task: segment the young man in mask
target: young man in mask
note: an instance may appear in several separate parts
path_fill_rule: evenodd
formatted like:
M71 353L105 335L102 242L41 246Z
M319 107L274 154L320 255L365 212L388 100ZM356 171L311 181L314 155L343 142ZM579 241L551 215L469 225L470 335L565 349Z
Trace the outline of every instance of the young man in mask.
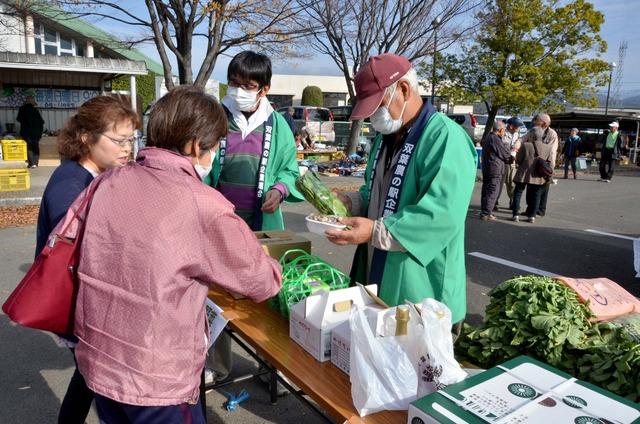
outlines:
M294 138L290 128L285 119L272 108L266 96L269 91L272 73L270 59L265 55L249 51L244 51L235 56L230 63L227 71L228 89L227 94L222 101L229 123L229 130L212 164L212 172L203 180L208 184L218 189L235 207L235 211L254 231L267 230L284 230L284 225L280 205L285 200L293 202L304 200L295 187L295 180L299 175Z
M420 97L416 73L407 59L392 53L371 57L355 77L357 100L350 119L362 119L369 117L374 128L381 133L374 139L365 176L365 183L357 193L338 195L350 206L355 217L342 219L352 230L327 232L328 239L338 245L359 244L352 270L352 279L364 283L378 283L380 297L390 306L433 298L446 304L451 310L453 323L462 321L466 313L466 281L464 247L464 228L468 207L475 182L477 157L474 145L463 129Z
M219 150L212 164L212 171L202 180L220 191L235 207L235 213L241 217L253 231L268 230L284 230L284 225L280 205L283 201L296 202L304 199L295 186L295 181L299 174L296 156L296 146L292 132L285 119L272 108L266 96L270 88L272 73L270 59L265 55L249 51L243 51L235 56L229 64L227 73L228 91L222 102L228 121L228 132L225 139L221 141ZM216 380L225 380L232 369L231 340L227 333L222 333L211 351L213 374L204 373L208 384L212 378Z

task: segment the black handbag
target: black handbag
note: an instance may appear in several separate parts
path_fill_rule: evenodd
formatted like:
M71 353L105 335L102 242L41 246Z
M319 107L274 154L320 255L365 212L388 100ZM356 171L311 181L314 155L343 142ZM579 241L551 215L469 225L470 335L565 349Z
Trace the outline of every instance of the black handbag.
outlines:
M534 163L535 169L538 175L548 180L553 176L554 171L553 167L550 162L550 161L543 159L539 156L535 140L532 143L534 147L534 151L535 155Z

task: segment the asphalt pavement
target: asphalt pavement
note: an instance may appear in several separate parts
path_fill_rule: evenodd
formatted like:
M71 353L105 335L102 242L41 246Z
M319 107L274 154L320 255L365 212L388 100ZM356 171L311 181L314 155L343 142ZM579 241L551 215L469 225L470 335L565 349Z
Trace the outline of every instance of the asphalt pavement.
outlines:
M488 292L499 283L515 275L526 274L531 271L578 277L609 277L640 297L640 279L634 277L632 239L640 237L640 173L633 171L614 176L612 183L599 182L594 174L582 174L578 180L559 180L558 184L551 187L547 215L533 224L509 222L511 214L506 210L497 212L498 221L488 222L479 220L480 181L476 186L466 222L466 249L468 313L467 320L472 323L480 322L489 299ZM51 335L19 327L11 323L6 316L0 314L0 357L2 361L0 368L0 423L55 423L60 403L73 369L73 360L67 349L59 348ZM270 404L268 395L260 384L250 381L223 388L236 393L246 388L252 396L233 413L223 409L224 395L221 390L210 392L207 396L209 422L250 423L315 423L321 421L293 396L282 397L275 407ZM4 301L32 262L35 243L35 227L0 229L0 302ZM303 218L314 210L308 203L284 204L286 227L311 239L314 252L345 272L349 271L354 248L331 245L324 237L307 233ZM236 367L233 374L239 375L257 369L255 363L236 346ZM345 177L323 178L332 187L356 188L363 179ZM53 169L38 168L38 181L42 182ZM98 423L93 411L87 422ZM504 192L500 204L508 203Z

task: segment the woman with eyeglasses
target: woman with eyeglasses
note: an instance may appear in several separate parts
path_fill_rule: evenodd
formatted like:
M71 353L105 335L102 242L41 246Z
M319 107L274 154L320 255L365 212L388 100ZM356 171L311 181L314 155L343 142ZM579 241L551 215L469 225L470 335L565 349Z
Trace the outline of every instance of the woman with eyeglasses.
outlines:
M37 229L36 257L42 251L51 232L65 215L71 204L96 176L112 168L125 165L129 159L134 132L138 124L138 116L130 106L128 98L121 96L99 96L89 100L79 107L76 114L71 117L58 135L58 150L62 160L61 164L53 173L45 189L40 206ZM84 423L94 397L93 393L87 386L82 376L76 368L62 403L58 419L58 423ZM77 338L63 340L73 350Z
M79 340L76 350L78 368L95 394L96 407L101 423L110 424L177 423L205 424L199 389L208 342L205 302L209 286L216 286L260 303L276 294L281 286L281 270L277 261L267 256L257 239L243 220L234 213L233 206L216 190L202 183L201 178L227 129L227 122L220 104L200 88L188 85L182 85L171 90L155 103L151 111L147 128L147 147L141 150L135 161L101 176L86 219L78 268L79 287L75 313L75 333ZM71 207L72 211L84 200L85 190Z

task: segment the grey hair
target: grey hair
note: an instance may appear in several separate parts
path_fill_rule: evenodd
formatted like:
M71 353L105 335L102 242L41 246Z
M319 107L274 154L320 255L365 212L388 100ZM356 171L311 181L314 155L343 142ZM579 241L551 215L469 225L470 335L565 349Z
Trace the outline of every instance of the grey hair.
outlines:
M399 82L403 80L407 82L412 90L417 94L419 94L419 82L416 70L412 66L406 74L405 74L395 83L386 88L385 95L390 95Z
M551 123L551 120L549 115L545 113L538 113L540 114L536 115L536 121L540 121L544 123L547 126L545 127L549 127Z
M494 132L498 132L503 129L505 128L505 123L501 120L495 120L493 123L492 127L492 131Z

